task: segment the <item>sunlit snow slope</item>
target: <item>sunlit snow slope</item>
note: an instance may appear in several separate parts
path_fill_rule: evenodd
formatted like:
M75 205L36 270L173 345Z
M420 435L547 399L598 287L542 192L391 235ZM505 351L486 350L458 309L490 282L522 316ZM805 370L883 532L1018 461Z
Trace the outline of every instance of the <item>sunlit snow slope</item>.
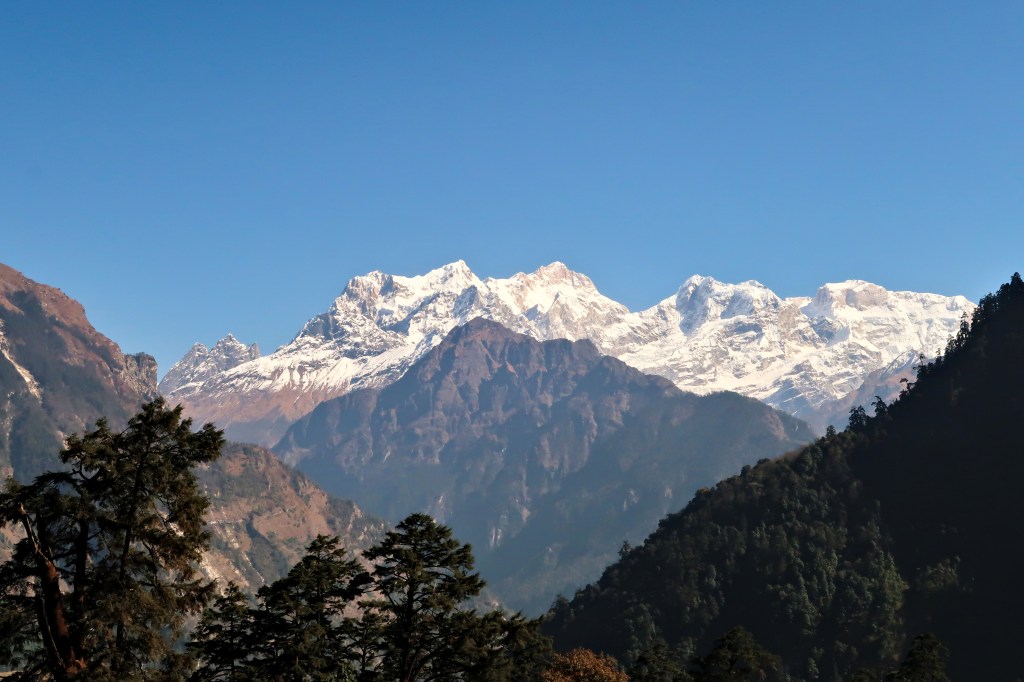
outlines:
M822 286L814 297L780 298L760 283L724 284L709 277L691 276L674 295L647 310L635 312L599 293L589 278L556 262L529 274L480 280L462 260L413 278L374 272L352 279L327 311L309 321L291 342L265 357L229 336L208 351L198 344L164 376L159 388L167 398L184 403L196 420L217 422L233 438L272 445L289 425L321 402L361 386L381 387L392 382L454 327L481 316L543 341L558 338L592 340L600 350L646 372L667 377L683 389L703 393L726 389L752 396L822 427L865 384L920 353L935 355L973 306L965 297L890 291L868 282L850 281Z

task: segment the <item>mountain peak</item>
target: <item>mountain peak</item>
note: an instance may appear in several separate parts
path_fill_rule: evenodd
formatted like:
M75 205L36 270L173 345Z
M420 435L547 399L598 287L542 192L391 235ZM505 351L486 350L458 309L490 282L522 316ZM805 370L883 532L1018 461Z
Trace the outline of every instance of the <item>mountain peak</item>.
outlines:
M160 383L159 390L166 394L189 385L200 385L205 381L219 374L230 370L244 363L261 357L257 343L247 345L238 340L231 332L209 348L201 343L195 343L187 354L170 368Z
M737 284L727 284L708 276L694 275L686 280L677 292L675 303L676 308L683 317L682 330L687 333L709 320L730 318L751 315L760 310L778 308L782 301L778 296L764 285L754 280L750 280Z
M458 260L427 272L426 274L410 277L393 277L396 282L401 282L410 289L418 292L436 290L459 292L467 287L480 281L463 260Z
M874 307L886 306L890 300L890 292L881 286L862 280L847 280L839 283L828 283L819 288L814 299L814 305L823 311L832 312L841 307L848 307L861 311Z
M213 355L220 355L229 358L228 363L240 364L243 362L260 357L260 351L257 343L253 343L247 345L237 339L230 331L226 336L217 342L209 352Z
M561 261L555 261L547 265L542 266L525 277L551 284L564 284L578 288L587 289L595 289L592 281L586 275L572 270Z

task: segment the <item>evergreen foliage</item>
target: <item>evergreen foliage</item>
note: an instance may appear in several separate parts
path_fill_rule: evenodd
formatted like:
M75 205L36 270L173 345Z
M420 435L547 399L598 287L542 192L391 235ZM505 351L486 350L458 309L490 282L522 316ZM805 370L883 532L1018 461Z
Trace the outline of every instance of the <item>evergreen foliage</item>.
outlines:
M692 682L693 678L686 669L684 662L680 658L662 639L657 638L639 653L635 661L628 671L631 682Z
M181 635L189 615L200 611L212 595L212 585L195 573L209 538L203 517L208 504L191 469L218 457L223 438L210 424L193 433L191 421L181 417L181 408L168 409L160 399L143 406L122 432L112 432L104 420L98 421L94 430L69 437L59 457L65 469L41 474L28 486L10 480L0 498L0 524L17 526L24 535L0 570L0 622L8 626L0 629L0 662L20 669L19 679L143 680L160 678L158 666Z
M759 644L747 630L742 627L735 627L719 639L714 648L707 656L697 657L694 662L693 682L752 682L773 679L781 672L781 661Z
M240 682L249 679L248 661L252 636L254 632L252 612L249 607L248 598L235 583L229 583L224 593L206 610L189 643L189 647L198 662L198 669L190 678L197 682Z
M475 648L469 640L475 632L458 605L479 593L484 585L478 574L472 573L473 561L470 547L455 540L448 529L424 514L413 514L401 522L382 542L365 553L367 559L374 562L374 583L380 597L363 602L362 606L379 618L380 659L375 667L388 679L410 682L422 676L444 678L449 670L455 672L471 665L471 661L463 660L464 654L475 655Z
M311 542L304 557L281 579L260 589L256 595L260 606L253 614L254 635L251 647L252 669L258 678L265 679L326 681L349 679L342 619L343 612L363 591L363 587L370 579L354 559L348 558L338 539L320 535Z
M904 661L896 671L886 676L886 682L950 682L947 672L950 652L947 646L930 633L916 636Z
M340 546L337 538L319 536L310 544L304 557L283 578L259 590L254 607L249 607L240 591L232 586L205 614L188 646L197 661L193 681L256 679L286 682L312 681L411 682L431 680L493 682L534 679L551 652L548 640L538 634L538 623L495 611L482 614L465 607L467 600L478 595L484 583L474 572L471 549L453 538L449 529L423 514L413 514L363 555L373 565L369 573Z
M986 296L937 360L919 367L917 379L892 405L876 401L874 415L856 409L845 432L831 432L803 450L770 462L764 462L695 496L685 509L664 519L655 533L607 569L600 581L555 604L545 627L561 650L582 646L614 654L632 667L660 639L673 650L707 650L720 634L742 624L783 661L785 674L807 680L879 679L888 674L905 674L899 657L913 645L916 659L927 651L914 635L928 630L948 644L951 679L1016 679L1022 670L1014 652L1024 650L1019 614L1024 611L1024 551L1017 540L1024 504L1018 490L1024 473L1018 426L1024 419L1024 282L1016 275L994 295Z

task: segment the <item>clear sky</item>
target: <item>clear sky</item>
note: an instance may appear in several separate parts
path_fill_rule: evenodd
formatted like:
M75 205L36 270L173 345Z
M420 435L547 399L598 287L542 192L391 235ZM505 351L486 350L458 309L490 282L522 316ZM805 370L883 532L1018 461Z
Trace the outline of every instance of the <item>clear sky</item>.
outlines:
M757 279L784 296L812 294L820 283L858 277L892 288L981 297L1024 266L1024 6L1021 2L307 2L4 2L0 3L0 261L82 300L93 324L127 350L156 354L162 375L196 340L211 344L229 331L270 351L289 340L307 318L325 310L350 277L375 269L411 276L461 258L479 275L505 277L558 259L589 275L604 293L638 310L672 294L685 277L698 272L729 282Z

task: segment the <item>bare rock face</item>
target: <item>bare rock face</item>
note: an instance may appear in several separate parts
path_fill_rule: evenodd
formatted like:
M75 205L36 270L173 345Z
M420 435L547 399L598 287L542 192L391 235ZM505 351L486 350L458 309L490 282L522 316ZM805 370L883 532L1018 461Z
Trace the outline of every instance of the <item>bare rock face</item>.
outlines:
M155 396L157 392L158 367L154 357L146 353L141 352L131 355L125 355L125 372L123 378L124 382L136 390L142 395L149 396Z
M889 291L877 285L855 280L822 286L813 297L781 298L757 281L728 285L710 277L690 276L674 294L649 309L635 312L601 294L590 279L558 262L504 279L479 278L461 260L414 278L375 272L352 279L326 312L310 320L291 342L269 355L196 371L196 347L167 374L159 389L173 401L182 402L198 420L216 422L232 437L272 445L290 424L327 400L361 388L382 388L394 382L454 328L480 316L538 340L591 340L599 351L647 373L665 377L684 390L705 393L728 390L751 396L812 423L821 431L870 376L906 354L934 356L974 306L962 297Z
M510 606L540 612L557 592L571 593L611 560L624 539L639 541L665 513L682 506L696 490L764 457L776 456L813 438L808 426L755 400L732 394L701 396L682 392L667 380L645 374L599 352L591 341L538 341L480 317L454 329L389 387L356 390L324 403L290 427L275 450L331 493L358 500L363 507L395 521L414 511L426 511L474 546L480 567L498 597Z

